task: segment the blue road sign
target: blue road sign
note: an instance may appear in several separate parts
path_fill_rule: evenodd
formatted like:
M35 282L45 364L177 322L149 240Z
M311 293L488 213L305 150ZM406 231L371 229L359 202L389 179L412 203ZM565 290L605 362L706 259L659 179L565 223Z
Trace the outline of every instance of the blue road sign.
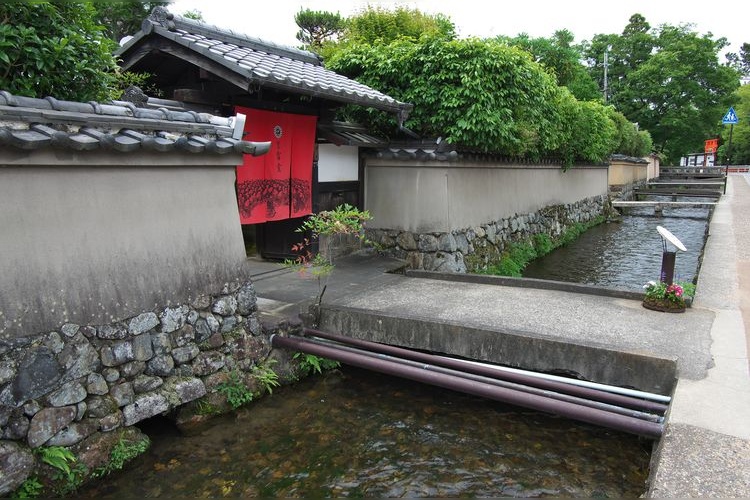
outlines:
M737 115L733 107L730 107L726 114L723 116L722 121L723 124L737 124L739 120L738 119Z

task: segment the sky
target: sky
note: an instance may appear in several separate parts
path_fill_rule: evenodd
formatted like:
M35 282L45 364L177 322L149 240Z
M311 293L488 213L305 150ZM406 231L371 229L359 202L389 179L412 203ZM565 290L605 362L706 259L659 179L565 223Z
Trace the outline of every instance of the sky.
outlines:
M293 17L301 9L321 10L340 13L345 18L369 6L391 8L399 6L418 9L427 14L446 14L454 23L460 37L489 37L499 35L515 36L520 33L526 33L533 37L550 37L557 29L567 29L573 33L576 41L591 40L596 33L621 33L633 13L641 13L654 28L662 24L678 25L692 23L694 30L701 34L713 33L714 38L726 37L732 46L728 49L737 53L743 42L750 42L750 3L746 0L727 0L715 3L693 0L622 0L618 2L593 2L589 0L413 0L406 1L373 0L176 0L168 7L175 15L190 10L199 10L207 23L282 45L299 46L295 36L298 30Z

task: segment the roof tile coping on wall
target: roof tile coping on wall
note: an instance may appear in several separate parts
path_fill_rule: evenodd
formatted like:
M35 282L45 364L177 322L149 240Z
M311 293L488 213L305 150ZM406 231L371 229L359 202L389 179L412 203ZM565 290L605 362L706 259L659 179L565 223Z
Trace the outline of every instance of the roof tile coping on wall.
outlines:
M154 34L174 42L230 70L246 79L249 87L256 84L284 90L288 92L324 98L338 102L355 104L398 113L401 120L405 120L414 105L399 101L370 87L323 67L321 59L314 53L273 43L176 15L161 7L156 7L148 18L143 21L141 30L115 52L122 57L146 38Z
M132 102L114 101L109 103L64 101L49 97L43 99L13 95L6 91L0 91L0 146L9 146L24 150L34 150L47 147L53 147L81 151L108 149L126 153L142 150L148 150L160 152L183 151L194 153L242 153L257 156L264 154L270 149L270 143L245 141L241 139L246 117L241 114L231 117L221 117L203 113L162 108L155 109L136 107Z
M621 154L614 154L610 156L610 161L624 162L631 163L638 163L647 164L649 161L644 158L638 157L634 157Z

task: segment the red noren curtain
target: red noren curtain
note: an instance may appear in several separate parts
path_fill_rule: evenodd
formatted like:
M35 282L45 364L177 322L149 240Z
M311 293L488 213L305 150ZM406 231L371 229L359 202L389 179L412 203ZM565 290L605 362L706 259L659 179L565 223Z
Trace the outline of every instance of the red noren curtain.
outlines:
M270 151L264 155L256 157L244 155L243 164L237 167L237 193L241 224L253 224L304 216L312 213L312 171L317 117L308 115L300 115L267 111L241 107L236 107L235 112L246 114L245 139L252 141L271 141Z

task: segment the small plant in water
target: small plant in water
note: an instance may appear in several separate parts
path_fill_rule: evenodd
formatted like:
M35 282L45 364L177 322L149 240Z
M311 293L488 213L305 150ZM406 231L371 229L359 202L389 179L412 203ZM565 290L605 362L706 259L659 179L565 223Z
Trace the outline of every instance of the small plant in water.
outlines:
M84 464L78 462L77 458L73 452L62 446L50 446L35 449L34 453L39 456L40 460L54 469L54 473L50 477L53 482L53 489L57 496L64 496L76 490L82 483L88 471ZM13 498L34 498L42 494L44 487L37 476L32 476L23 483L13 494Z
M270 394L272 394L272 389L280 385L278 374L270 367L277 362L275 359L269 359L262 364L253 367L252 372L254 379L260 384L262 388Z
M321 374L322 372L334 369L340 366L339 362L307 353L298 352L293 355L293 359L298 359L300 371L305 375L309 375L313 373Z
M136 441L131 441L121 437L115 445L110 453L109 462L105 465L96 469L93 474L94 477L102 477L107 475L114 471L122 469L127 462L140 455L148 449L151 443L149 437Z
M253 400L253 392L244 384L238 371L234 370L229 372L227 381L223 382L218 385L217 390L225 396L229 404L234 410Z

